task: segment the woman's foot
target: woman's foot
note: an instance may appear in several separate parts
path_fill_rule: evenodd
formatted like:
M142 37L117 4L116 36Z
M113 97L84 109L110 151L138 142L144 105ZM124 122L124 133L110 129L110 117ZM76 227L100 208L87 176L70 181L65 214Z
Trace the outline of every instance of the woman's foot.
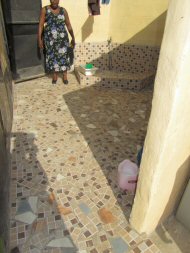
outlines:
M63 80L63 82L66 86L68 84L68 80Z
M54 80L53 78L52 83L54 85L55 85L57 81L58 80Z
M67 71L66 71L64 72L63 73L63 82L66 86L68 84L67 75Z

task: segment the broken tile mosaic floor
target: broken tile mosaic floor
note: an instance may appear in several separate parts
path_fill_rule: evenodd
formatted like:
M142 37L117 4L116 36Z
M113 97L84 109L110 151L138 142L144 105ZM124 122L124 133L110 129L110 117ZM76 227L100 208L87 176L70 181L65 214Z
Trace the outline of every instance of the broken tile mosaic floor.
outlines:
M14 98L14 121L11 140L11 151L12 161L10 196L11 219L10 224L10 248L18 247L19 251L25 253L56 253L60 252L73 253L125 253L129 252L137 253L144 252L159 253L159 249L147 238L131 229L128 221L134 196L129 193L120 190L117 183L117 168L119 163L127 158L136 161L137 152L144 142L151 105L152 93L150 89L137 93L113 89L104 89L97 86L81 87L77 82L74 76L69 75L70 84L66 87L58 80L58 85L52 86L49 78L45 77L15 85Z

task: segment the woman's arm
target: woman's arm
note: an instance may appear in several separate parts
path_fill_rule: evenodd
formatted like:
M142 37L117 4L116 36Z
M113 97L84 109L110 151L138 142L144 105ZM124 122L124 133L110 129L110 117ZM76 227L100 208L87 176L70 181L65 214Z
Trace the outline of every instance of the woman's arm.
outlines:
M45 8L42 8L41 11L39 24L38 33L38 42L39 48L43 49L43 42L42 35L44 27L45 20L45 16L46 12Z
M68 14L65 8L64 10L65 18L65 22L68 30L71 36L72 40L71 39L71 43L74 49L75 46L75 38L73 30L70 22Z

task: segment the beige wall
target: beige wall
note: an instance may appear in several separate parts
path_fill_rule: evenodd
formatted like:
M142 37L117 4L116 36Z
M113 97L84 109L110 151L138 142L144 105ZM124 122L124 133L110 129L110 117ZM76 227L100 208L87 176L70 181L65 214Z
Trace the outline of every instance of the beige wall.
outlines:
M169 0L118 0L112 0L111 2L110 29L110 35L113 41L122 43L126 42L130 44L147 45L151 45L156 46L161 44L165 22L165 18Z
M99 16L89 17L87 5L87 0L60 0L60 5L65 7L68 12L73 29L75 34L76 40L78 42L100 42L105 41L108 39L109 33L109 27L110 9L110 5L105 5L107 6L102 5L101 8L101 15ZM49 0L42 0L42 5L44 6L49 4Z
M111 36L113 42L125 43L126 42L130 44L147 45L159 46L161 43L165 22L166 12L169 0L142 0L111 0L109 5L101 5L101 16L89 17L87 5L87 0L60 0L60 5L65 7L68 11L75 34L77 42L100 42L108 40ZM42 0L43 6L49 4L49 0Z
M190 59L190 31L189 27L190 21L190 0L184 0L182 5L180 0L171 0L168 13L165 32L162 45L155 84L155 88L151 115L149 123L140 173L138 186L130 220L132 225L137 231L149 233L153 231L160 221L166 218L173 210L178 202L189 176L190 168L190 161L189 157L190 153L190 108L189 104L190 92L190 77L189 73Z

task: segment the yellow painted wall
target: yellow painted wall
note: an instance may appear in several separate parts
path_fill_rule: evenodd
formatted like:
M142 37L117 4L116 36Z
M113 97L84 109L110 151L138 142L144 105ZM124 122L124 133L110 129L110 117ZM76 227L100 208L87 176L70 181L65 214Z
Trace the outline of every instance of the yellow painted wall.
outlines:
M102 5L101 8L101 15L99 16L89 17L87 4L87 0L60 0L60 5L64 7L68 12L73 29L75 34L76 40L76 42L100 42L105 41L108 39L109 35L109 26L110 10L110 6L112 5ZM42 0L42 6L47 5L49 4L49 0Z
M129 44L148 45L158 46L161 44L165 23L166 12L169 0L120 0L111 0L109 5L101 5L101 15L99 16L89 17L87 5L87 0L60 0L60 5L65 7L68 11L75 34L76 40L78 42L100 42L108 40L111 36L113 42L123 43L126 42ZM42 0L42 5L49 5L49 0Z
M156 46L161 44L164 28L165 22L166 12L168 5L169 0L118 0L112 0L111 3L110 26L110 35L113 41L122 43L127 42L128 44L151 45Z

